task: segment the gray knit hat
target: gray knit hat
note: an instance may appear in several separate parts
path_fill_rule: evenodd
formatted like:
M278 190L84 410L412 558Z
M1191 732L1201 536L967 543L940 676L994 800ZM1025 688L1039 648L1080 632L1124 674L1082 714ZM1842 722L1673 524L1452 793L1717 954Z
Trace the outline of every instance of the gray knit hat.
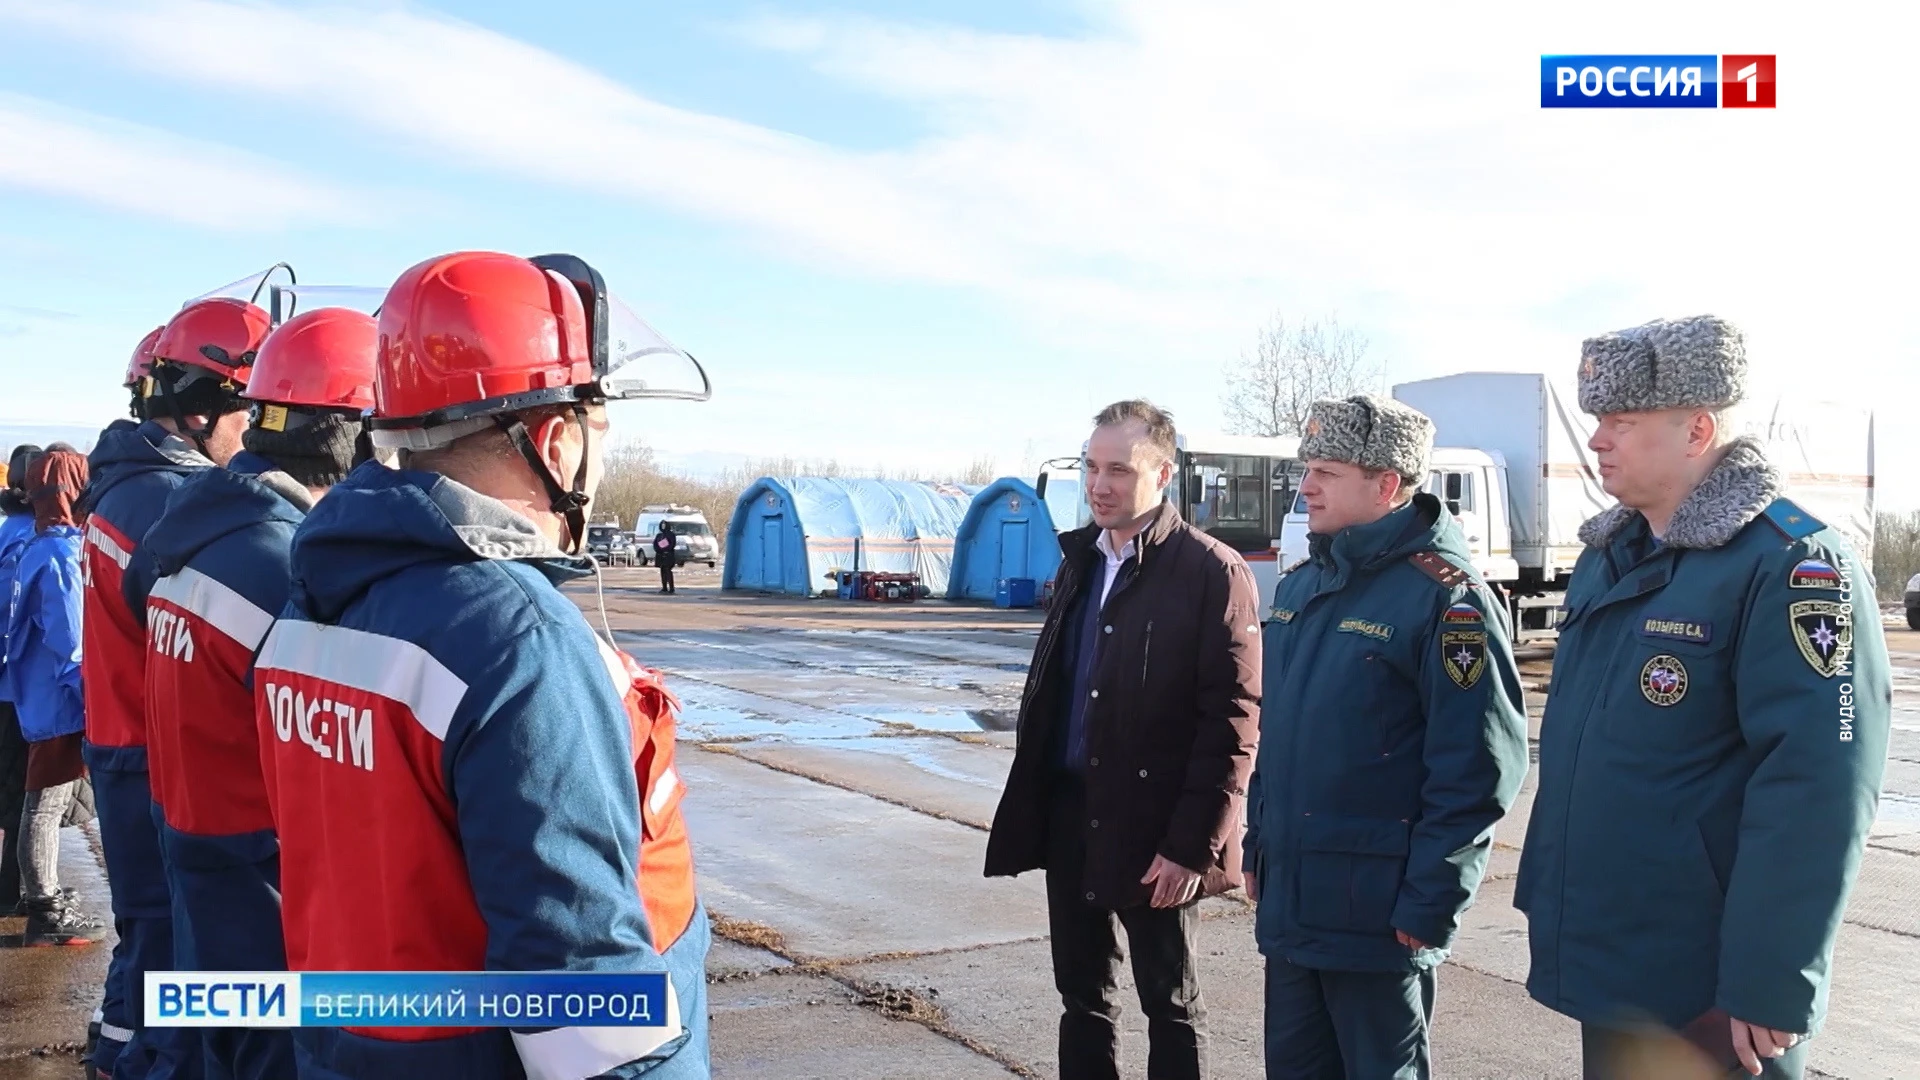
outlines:
M1719 317L1704 315L1678 320L1658 320L1639 326L1591 338L1583 342L1579 381L1580 409L1592 415L1685 408L1718 408L1737 404L1744 398L1747 366L1743 337L1738 329Z
M1313 403L1299 452L1302 460L1323 459L1347 462L1369 469L1389 469L1411 479L1423 482L1428 470L1435 429L1431 420L1423 413L1397 401L1363 393L1343 399L1324 399Z

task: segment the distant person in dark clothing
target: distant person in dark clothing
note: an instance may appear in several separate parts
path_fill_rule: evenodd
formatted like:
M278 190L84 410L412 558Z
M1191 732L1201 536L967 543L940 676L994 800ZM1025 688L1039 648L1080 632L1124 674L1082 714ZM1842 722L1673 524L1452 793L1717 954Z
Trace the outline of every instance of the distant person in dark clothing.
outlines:
M676 539L671 523L662 521L653 541L654 552L661 578L661 593L666 594L675 594L676 588L673 573L677 560Z
M12 582L19 559L34 531L34 513L25 496L25 478L32 457L41 452L41 447L23 444L13 449L8 463L7 484L0 492L0 835L0 913L25 914L21 899L17 836L24 801L28 746L19 727L5 665L5 612L12 594Z

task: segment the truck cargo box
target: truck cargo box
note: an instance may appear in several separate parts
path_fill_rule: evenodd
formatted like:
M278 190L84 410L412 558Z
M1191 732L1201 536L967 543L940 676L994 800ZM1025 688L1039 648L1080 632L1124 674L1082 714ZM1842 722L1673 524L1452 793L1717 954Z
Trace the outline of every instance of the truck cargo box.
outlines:
M1576 396L1538 373L1466 373L1394 385L1393 397L1427 414L1436 424L1436 446L1469 448L1500 453L1507 465L1513 557L1520 567L1549 581L1571 570L1582 549L1577 533L1581 523L1614 503L1600 486L1596 463L1586 444L1594 429L1594 420L1578 410Z

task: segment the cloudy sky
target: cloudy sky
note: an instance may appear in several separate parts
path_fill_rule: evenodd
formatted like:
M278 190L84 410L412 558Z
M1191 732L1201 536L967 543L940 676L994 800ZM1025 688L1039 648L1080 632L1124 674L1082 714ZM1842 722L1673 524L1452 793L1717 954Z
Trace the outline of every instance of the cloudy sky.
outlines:
M443 250L574 251L602 268L614 289L714 374L713 402L623 406L619 431L681 454L774 454L939 468L993 455L1006 470L1077 449L1089 414L1108 399L1143 394L1170 406L1188 428L1217 427L1222 372L1272 313L1336 312L1365 331L1393 381L1471 369L1571 372L1582 336L1659 317L1714 311L1743 325L1762 387L1876 406L1882 502L1920 507L1920 390L1911 65L1875 59L1877 42L1912 40L1916 17L1887 4L1368 5L1214 0L857 0L828 4L584 0L569 5L192 0L0 0L0 419L103 424L122 403L116 384L133 344L188 297L283 259L307 282L384 285L410 264ZM1778 53L1777 111L1540 110L1536 83L1540 53Z

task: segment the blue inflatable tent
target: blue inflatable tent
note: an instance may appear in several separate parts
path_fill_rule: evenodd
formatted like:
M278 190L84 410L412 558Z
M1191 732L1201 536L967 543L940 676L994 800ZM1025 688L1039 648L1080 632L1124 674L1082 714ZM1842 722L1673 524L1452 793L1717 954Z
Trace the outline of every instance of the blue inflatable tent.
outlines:
M1048 507L1031 486L1016 478L1001 478L979 492L969 508L956 539L953 569L947 595L951 599L993 601L998 583L1002 578L1029 578L1040 584L1051 579L1063 557Z
M976 486L862 479L799 477L755 480L741 495L728 529L722 588L811 596L834 591L833 572L852 569L920 574L922 584L934 597L947 595L956 535L975 494L982 489Z

